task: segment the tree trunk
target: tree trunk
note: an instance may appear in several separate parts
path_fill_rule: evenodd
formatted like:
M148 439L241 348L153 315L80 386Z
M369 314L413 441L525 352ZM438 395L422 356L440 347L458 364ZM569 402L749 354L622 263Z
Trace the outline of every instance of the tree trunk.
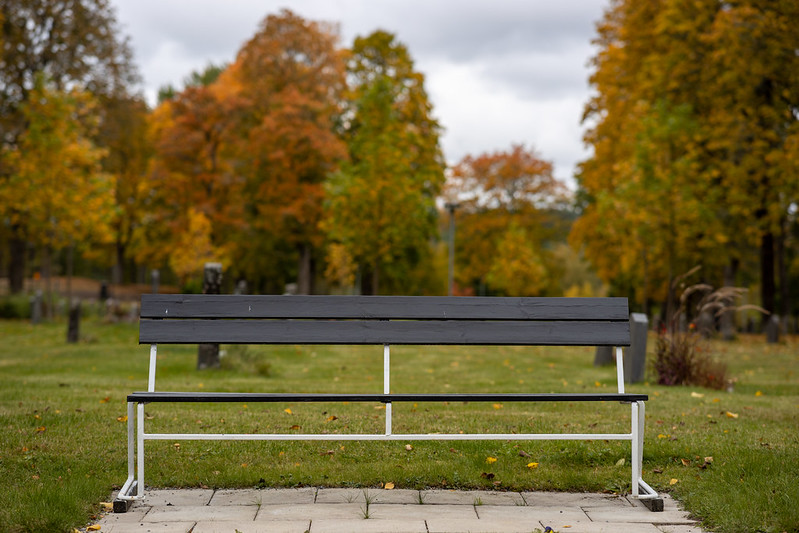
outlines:
M767 232L761 237L760 254L761 280L761 306L772 315L776 312L775 298L776 289L775 284L775 268L774 237L771 232ZM764 329L769 317L765 315L762 322Z
M786 249L785 245L788 237L788 233L787 220L784 220L781 225L781 231L777 243L777 268L779 279L779 310L781 319L780 323L781 327L781 334L788 335L788 321L790 313L790 295L788 273L786 261Z
M307 243L303 243L300 247L300 254L298 274L298 285L297 294L308 295L313 293L313 272L312 249L311 245Z
M24 290L25 269L27 250L27 241L23 238L14 235L9 241L9 265L8 269L9 281L9 290L11 294L18 294Z
M730 341L734 339L735 333L735 325L734 320L735 316L734 311L727 311L722 314L720 321L721 331L723 340ZM732 287L736 285L737 274L739 266L739 261L733 257L724 269L724 285L727 287Z

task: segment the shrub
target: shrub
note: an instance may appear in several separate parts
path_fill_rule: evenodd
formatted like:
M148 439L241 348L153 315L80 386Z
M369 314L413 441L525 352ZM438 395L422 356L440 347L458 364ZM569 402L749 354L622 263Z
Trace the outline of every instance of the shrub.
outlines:
M657 383L663 385L693 385L716 389L725 389L729 382L726 365L714 359L709 352L708 346L699 334L694 332L665 332L658 335L655 352L654 368L657 375Z
M31 305L29 296L20 294L22 295L11 295L0 298L0 318L5 319L29 319L31 316Z

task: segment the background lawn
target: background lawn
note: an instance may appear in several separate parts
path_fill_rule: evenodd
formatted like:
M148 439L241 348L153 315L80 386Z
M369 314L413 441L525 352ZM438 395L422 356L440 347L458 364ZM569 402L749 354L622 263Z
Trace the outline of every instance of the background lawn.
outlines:
M84 525L126 478L125 394L146 388L148 348L137 344L137 326L83 321L81 344L65 345L65 324L30 325L24 322L0 322L4 348L0 361L0 531L65 531ZM713 342L712 347L737 379L733 392L641 385L628 386L628 391L649 393L643 477L656 489L673 493L709 529L720 531L799 531L799 351L796 337L776 346L754 335L731 343ZM391 481L398 488L434 487L507 490L630 491L629 443L552 441L404 442L148 442L147 485L160 487L347 486L376 487ZM593 349L525 348L393 347L392 352L392 392L588 392L615 387L615 369L593 367ZM161 347L157 390L339 392L382 392L382 349L378 347L259 347L226 347L226 370L195 372L196 347ZM395 404L394 432L626 431L630 409L614 404L449 404ZM203 432L382 432L385 424L381 404L147 405L149 429Z

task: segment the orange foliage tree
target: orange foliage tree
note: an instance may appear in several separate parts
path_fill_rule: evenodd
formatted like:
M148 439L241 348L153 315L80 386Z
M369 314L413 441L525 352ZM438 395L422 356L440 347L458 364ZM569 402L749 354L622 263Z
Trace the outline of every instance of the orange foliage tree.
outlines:
M568 195L565 186L553 176L551 163L542 159L534 149L514 144L509 150L483 154L477 157L467 156L452 169L445 196L452 202L460 204L457 214L456 281L460 286L477 288L481 292L496 292L513 296L550 294L548 255L542 245L551 235L550 230L556 210L564 205Z

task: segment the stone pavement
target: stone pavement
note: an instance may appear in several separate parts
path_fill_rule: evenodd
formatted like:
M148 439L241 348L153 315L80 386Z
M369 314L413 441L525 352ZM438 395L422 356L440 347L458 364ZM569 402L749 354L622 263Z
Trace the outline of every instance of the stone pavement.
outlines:
M701 529L668 495L664 495L664 512L651 512L632 498L600 494L573 493L358 489L318 488L310 487L297 489L206 490L202 489L156 490L148 492L145 502L135 504L127 514L105 514L93 527L100 526L100 533L178 533L249 533L253 532L320 533L351 533L537 532L551 531L562 533L700 533Z

